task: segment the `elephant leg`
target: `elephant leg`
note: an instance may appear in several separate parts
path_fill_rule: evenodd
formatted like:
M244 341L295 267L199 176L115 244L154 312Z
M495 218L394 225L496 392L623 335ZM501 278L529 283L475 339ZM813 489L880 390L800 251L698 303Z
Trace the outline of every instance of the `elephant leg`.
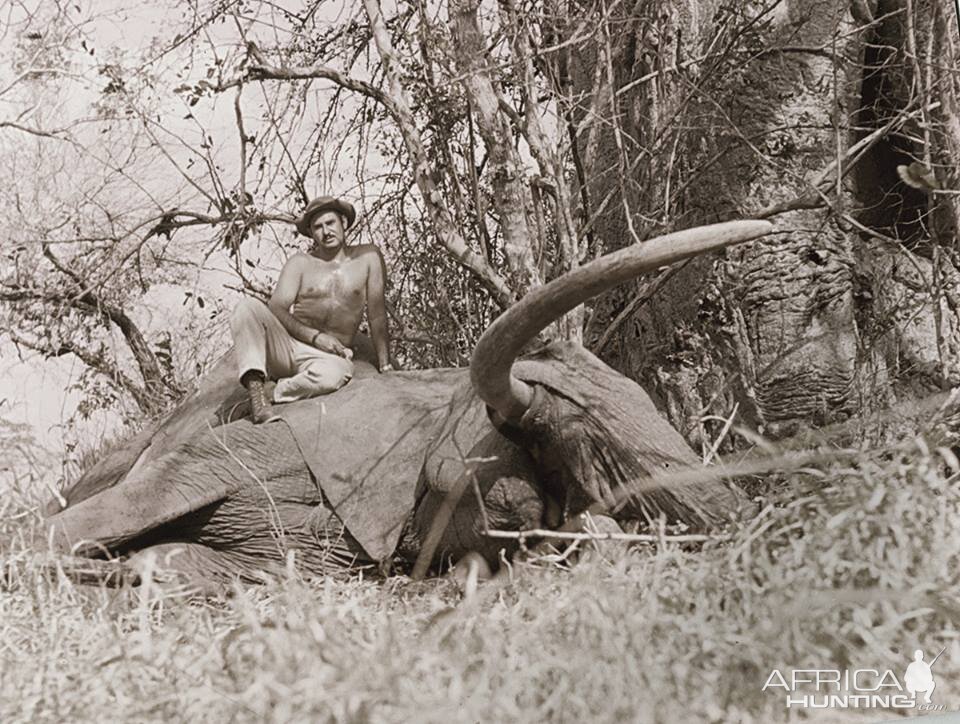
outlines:
M175 541L155 544L134 552L126 561L127 567L136 571L140 582L148 579L165 583L175 582L184 585L188 590L205 595L218 595L223 593L225 584L231 581L262 582L267 575L277 575L282 573L282 567L270 561L264 561L261 567L264 577L253 576L250 569L241 565L234 556L202 544L185 541Z
M194 439L143 465L118 484L47 519L55 546L60 550L94 556L112 552L133 553L140 562L152 554L160 554L166 567L179 570L192 580L205 579L263 581L262 572L269 576L281 575L289 565L306 575L321 575L370 563L366 554L334 512L328 508L286 425L259 426L243 421L197 434Z
M209 458L199 454L192 456L179 448L140 467L118 483L46 519L50 539L55 550L75 555L97 556L108 550L114 551L147 532L160 527L193 511L215 503L228 496L235 484L229 478L210 475L204 467ZM192 464L198 474L192 476L182 474Z

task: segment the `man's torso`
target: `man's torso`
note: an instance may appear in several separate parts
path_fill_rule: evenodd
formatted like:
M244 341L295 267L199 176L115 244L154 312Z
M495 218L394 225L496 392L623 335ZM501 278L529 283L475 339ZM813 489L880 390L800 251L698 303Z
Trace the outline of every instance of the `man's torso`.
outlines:
M306 254L297 255L301 271L299 290L290 312L301 322L315 329L333 335L345 345L350 346L362 319L366 302L366 288L371 255L369 245L346 247L343 258L330 261L325 261Z

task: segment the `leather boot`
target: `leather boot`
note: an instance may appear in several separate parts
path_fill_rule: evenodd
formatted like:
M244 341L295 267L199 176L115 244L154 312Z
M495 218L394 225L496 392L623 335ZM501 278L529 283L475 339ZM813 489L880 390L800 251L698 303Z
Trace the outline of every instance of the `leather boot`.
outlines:
M251 405L251 419L254 424L259 424L276 421L281 418L277 415L272 413L266 397L264 387L265 381L262 375L255 373L247 373L244 377L243 383L248 392Z

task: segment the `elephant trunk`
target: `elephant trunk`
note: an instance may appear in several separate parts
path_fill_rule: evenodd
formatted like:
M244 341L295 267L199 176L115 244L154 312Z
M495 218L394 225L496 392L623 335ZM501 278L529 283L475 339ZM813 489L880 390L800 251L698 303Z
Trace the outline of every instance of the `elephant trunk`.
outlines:
M518 421L529 407L532 399L532 388L511 374L511 369L514 361L524 346L549 324L588 299L630 279L652 270L687 258L766 235L774 228L769 222L757 220L741 220L693 228L657 237L604 256L569 272L547 284L532 291L493 322L480 339L473 353L470 366L472 383L479 396L506 421Z

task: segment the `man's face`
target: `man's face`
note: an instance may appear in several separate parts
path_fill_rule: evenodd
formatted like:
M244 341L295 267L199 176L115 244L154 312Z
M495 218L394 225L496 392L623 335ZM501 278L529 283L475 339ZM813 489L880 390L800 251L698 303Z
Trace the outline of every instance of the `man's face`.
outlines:
M327 211L315 215L311 223L311 232L316 246L322 250L335 251L341 246L344 240L344 229L342 217L337 212Z

